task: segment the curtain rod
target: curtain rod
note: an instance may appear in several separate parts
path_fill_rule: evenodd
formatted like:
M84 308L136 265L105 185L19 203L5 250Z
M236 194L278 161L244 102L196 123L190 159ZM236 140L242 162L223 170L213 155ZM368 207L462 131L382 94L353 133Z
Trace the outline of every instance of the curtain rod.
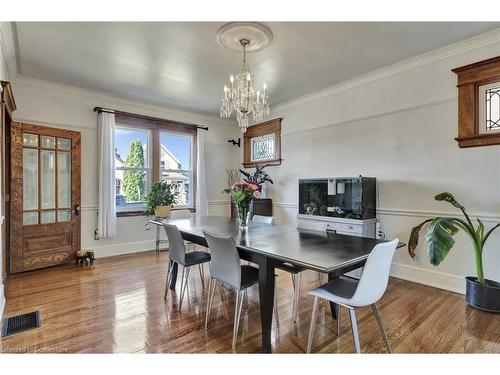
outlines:
M142 119L149 120L164 122L186 126L190 126L209 131L209 128L204 126L176 121L168 120L149 116L131 113L122 111L105 108L96 106L93 110L95 112L102 113L106 113L119 114L128 116Z

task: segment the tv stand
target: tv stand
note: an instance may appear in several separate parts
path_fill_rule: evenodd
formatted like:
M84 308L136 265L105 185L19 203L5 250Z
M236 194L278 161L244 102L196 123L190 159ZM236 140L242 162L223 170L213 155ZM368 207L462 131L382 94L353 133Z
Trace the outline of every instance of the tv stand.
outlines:
M349 219L337 217L332 217L313 215L297 214L297 227L299 228L323 232L328 231L334 232L336 233L361 237L376 238L376 218L360 220L356 219Z

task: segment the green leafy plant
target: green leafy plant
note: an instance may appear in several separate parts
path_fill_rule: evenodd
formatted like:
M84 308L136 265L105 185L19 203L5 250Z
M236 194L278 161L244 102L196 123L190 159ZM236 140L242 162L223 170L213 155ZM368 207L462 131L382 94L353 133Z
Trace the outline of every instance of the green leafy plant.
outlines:
M418 244L419 236L421 229L429 222L426 236L427 246L427 253L430 263L437 267L446 257L455 243L453 236L457 234L461 228L466 233L472 244L475 258L477 282L484 283L483 260L482 256L484 245L487 240L493 231L500 226L500 223L495 226L485 233L484 225L479 218L477 220L478 224L475 228L465 209L465 207L459 203L451 193L443 192L433 198L438 201L445 201L457 208L461 210L465 220L457 218L443 217L439 217L432 219L428 219L416 226L412 228L408 244L408 251L410 256L415 260L415 250Z
M169 184L164 181L152 183L151 191L146 195L145 200L146 207L145 212L146 215L154 215L154 211L156 206L170 206L178 202L173 191L174 186Z
M240 169L240 173L244 175L245 177L244 181L248 183L255 183L256 185L260 187L263 183L268 182L273 185L273 181L268 174L263 169L267 167L272 165L271 164L267 164L261 166L256 163L255 164L255 172L251 173L241 170Z

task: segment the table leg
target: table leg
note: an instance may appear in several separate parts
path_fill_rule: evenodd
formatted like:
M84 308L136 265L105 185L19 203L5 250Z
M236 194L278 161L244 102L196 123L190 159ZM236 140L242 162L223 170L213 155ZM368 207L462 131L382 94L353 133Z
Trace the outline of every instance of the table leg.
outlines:
M338 305L332 302L330 302L330 309L333 319L337 320ZM328 281L331 281L338 277L334 274L329 273L328 276Z
M275 279L275 268L272 262L267 257L261 262L259 264L259 293L260 309L262 332L262 336L261 353L271 353L271 329L273 316Z
M176 263L174 263L171 271L172 275L170 286L171 291L172 290L175 290L177 278L178 268L178 264ZM172 262L171 260L170 262Z

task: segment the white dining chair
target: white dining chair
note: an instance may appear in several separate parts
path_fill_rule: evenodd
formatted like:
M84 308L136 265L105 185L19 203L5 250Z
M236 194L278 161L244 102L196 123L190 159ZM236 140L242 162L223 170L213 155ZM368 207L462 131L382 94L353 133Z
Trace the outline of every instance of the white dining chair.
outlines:
M252 222L257 223L269 224L273 224L275 223L275 219L274 216L267 216L257 215L253 215L252 220Z
M389 352L392 352L390 342L383 325L376 303L382 297L386 290L388 283L390 269L395 250L400 240L397 239L376 245L368 257L359 280L347 277L342 277L338 278L308 292L315 297L314 301L307 348L307 353L311 352L315 326L317 318L320 298L337 304L339 308L336 316L340 317L340 310L341 306L348 309L351 323L352 332L356 353L361 353L361 348L355 312L355 308L371 305L372 310L386 345ZM340 327L337 323L337 334L338 336Z

